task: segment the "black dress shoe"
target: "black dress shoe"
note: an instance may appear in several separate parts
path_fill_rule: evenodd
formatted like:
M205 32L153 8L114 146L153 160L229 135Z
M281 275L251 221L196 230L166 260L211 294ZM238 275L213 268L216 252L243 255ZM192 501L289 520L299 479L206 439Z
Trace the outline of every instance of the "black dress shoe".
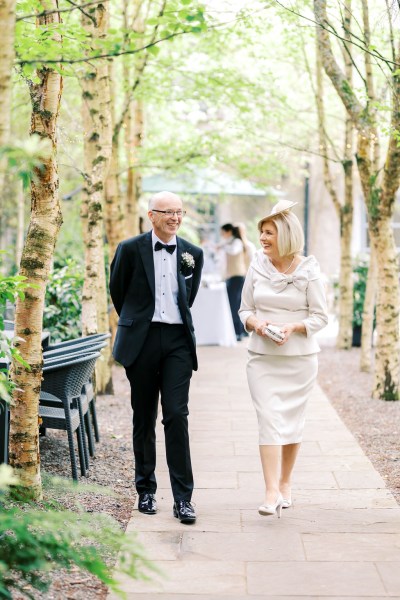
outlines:
M154 493L141 493L139 495L138 508L139 512L146 514L156 514L157 510L157 505Z
M194 523L196 519L195 509L189 501L180 500L182 501L175 501L173 507L173 515L180 520L181 523L188 523L186 524Z

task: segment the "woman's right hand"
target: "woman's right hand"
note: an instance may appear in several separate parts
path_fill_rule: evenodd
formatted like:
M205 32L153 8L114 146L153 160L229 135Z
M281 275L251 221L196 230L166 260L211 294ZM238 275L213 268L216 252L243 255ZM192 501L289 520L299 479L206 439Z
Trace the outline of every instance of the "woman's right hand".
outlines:
M258 321L257 319L257 321L253 326L255 333L261 337L267 337L265 333L265 330L266 326L271 322L265 321Z

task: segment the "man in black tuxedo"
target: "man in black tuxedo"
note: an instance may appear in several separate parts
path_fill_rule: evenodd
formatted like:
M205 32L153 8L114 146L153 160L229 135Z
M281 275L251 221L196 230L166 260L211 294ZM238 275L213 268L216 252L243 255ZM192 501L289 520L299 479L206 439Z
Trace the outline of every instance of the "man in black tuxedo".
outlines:
M191 501L193 480L190 455L188 426L188 396L192 371L197 369L194 329L190 310L199 288L203 263L203 253L201 249L176 236L185 213L180 197L169 192L160 192L152 197L149 203L148 215L153 227L151 231L123 241L118 247L111 265L110 290L113 303L119 316L118 329L113 350L114 358L124 366L131 386L131 401L133 412L133 444L135 460L135 481L139 499L139 511L153 515L157 510L155 495L157 486L155 474L156 456L156 441L155 430L159 394L161 399L168 468L174 500L173 513L182 523L192 523L197 518Z

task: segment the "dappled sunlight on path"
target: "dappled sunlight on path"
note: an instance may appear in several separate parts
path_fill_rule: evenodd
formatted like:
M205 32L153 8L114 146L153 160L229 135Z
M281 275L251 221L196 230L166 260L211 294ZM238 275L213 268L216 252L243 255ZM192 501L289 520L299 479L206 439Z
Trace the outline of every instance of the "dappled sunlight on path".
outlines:
M200 371L194 375L191 388L190 417L191 446L195 480L194 502L198 516L196 524L191 526L180 524L172 515L172 500L165 458L162 425L158 423L157 516L144 515L135 510L127 530L136 532L148 556L161 570L164 576L156 576L151 582L123 581L123 588L131 600L170 600L174 599L211 600L223 597L238 600L249 598L315 599L400 598L400 509L381 478L339 418L320 388L316 387L309 404L304 440L294 475L294 508L283 511L282 518L258 516L257 507L263 499L263 481L258 453L257 422L247 387L245 369L246 349L243 343L234 348L204 347L198 348Z

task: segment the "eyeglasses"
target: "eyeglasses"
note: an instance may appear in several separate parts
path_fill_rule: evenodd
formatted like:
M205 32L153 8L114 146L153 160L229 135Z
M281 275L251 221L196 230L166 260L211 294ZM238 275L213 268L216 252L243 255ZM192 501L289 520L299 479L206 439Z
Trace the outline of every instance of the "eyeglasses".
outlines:
M177 217L182 217L186 215L186 211L182 210L171 210L173 209L162 210L152 209L152 212L156 212L161 213L168 217L171 217L175 215L175 213Z

